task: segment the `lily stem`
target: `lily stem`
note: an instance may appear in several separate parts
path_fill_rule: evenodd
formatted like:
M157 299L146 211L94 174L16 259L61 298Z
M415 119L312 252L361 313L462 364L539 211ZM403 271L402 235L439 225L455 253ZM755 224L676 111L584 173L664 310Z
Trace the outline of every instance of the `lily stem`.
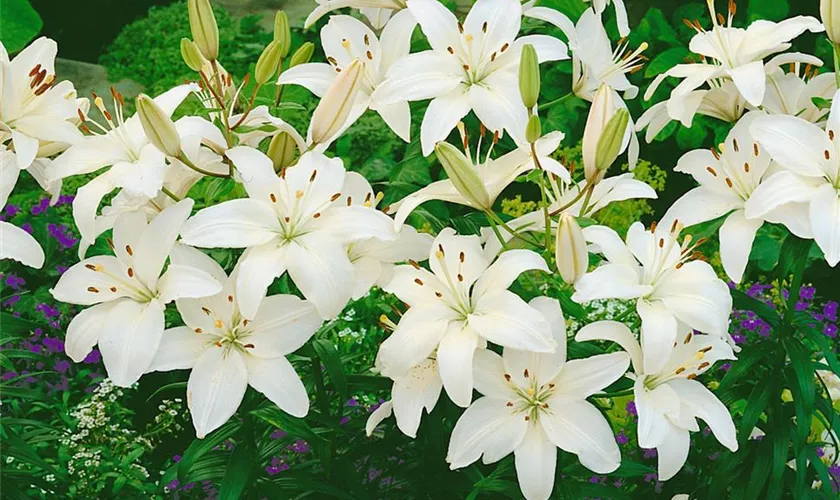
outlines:
M161 186L161 191L170 198L176 202L180 202L181 198L174 194L174 193L164 186Z
M178 160L179 160L185 165L193 170L206 176L221 178L232 178L232 173L229 175L220 174L208 171L201 168L192 163L183 153L178 156Z
M573 92L569 92L569 93L559 98L540 105L538 106L538 110L543 110L551 107L556 104L562 103L571 98L575 96Z
M256 83L251 95L250 100L246 109L242 116L231 128L234 129L238 128L247 118L253 107L257 93L261 86L259 83Z
M551 217L552 216L558 215L572 206L578 201L586 195L594 186L594 184L588 184L585 188L576 195L571 201L555 210L550 213ZM580 211L581 216L584 215L584 211Z

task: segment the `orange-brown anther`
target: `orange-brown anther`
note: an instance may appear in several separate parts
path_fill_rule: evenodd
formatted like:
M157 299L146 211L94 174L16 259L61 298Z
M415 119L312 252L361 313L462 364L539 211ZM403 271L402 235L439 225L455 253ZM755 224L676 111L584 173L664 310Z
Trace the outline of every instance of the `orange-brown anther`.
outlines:
M87 288L87 291L93 293L99 293L99 290L95 287L91 286Z
M707 166L706 169L711 175L716 177L717 176L717 172L716 171L713 167L709 166Z

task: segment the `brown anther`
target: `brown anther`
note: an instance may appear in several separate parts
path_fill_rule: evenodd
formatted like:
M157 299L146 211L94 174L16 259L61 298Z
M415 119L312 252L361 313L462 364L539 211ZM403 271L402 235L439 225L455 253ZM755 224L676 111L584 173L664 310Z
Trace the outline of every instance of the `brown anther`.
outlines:
M733 16L736 14L737 10L737 6L734 0L729 0L728 9L730 15Z
M463 34L464 30L463 25L461 22L458 22L457 25L459 32Z
M112 116L108 111L107 109L103 109L103 114L108 121L113 121Z
M117 292L117 288L112 286L112 287L109 288L109 289L112 293L116 293Z
M335 193L330 199L331 203L332 202L338 199L341 195L340 191L339 193Z
M549 383L548 386L551 390L552 389L555 387L555 384L553 383Z
M694 26L692 22L686 18L683 18L683 22L688 28L693 29L694 29Z
M457 276L457 278L459 282L463 282L464 280L464 279L463 275L459 273Z
M231 303L235 300L234 299L233 295L228 295L227 298L230 303Z
M92 133L91 129L87 126L83 124L79 126L79 127L81 131L87 134L91 134Z
M129 277L133 277L134 276L134 272L133 268L129 267L127 270L127 273Z
M524 419L525 421L529 421L530 420L530 416L529 415L525 415Z
M833 130L828 130L828 135L830 140L834 140L835 134Z
M91 286L87 288L87 291L93 293L99 293L99 290L95 287Z
M660 238L658 244L659 248L664 248L664 238Z
M462 66L465 71L469 71L470 70L470 66L467 64L465 64Z
M509 43L506 42L502 47L501 46L500 52L505 52L509 47Z
M451 46L447 46L447 50L450 54L454 54L454 50Z
M334 66L335 66L338 64L336 59L334 57L330 56L327 57L328 62Z
M445 255L444 248L442 245L442 244L439 243L438 247L438 251L443 255Z
M529 371L526 367L526 370L525 368L523 374L525 378L529 378Z
M40 72L41 66L41 64L39 63L35 65L29 73L28 75L29 77L33 77L35 75Z
M45 93L52 85L51 81L50 83L45 83L43 84L34 91L34 96L39 96Z
M422 286L424 284L422 280L419 278L415 278L414 282L419 285Z
M126 245L125 248L126 253L130 256L133 256L133 250L130 245Z
M317 212L313 214L313 218L317 219L318 218L322 215L321 214L320 212Z
M507 408L508 407L510 407L514 406L513 402L510 402L510 401L506 403Z
M717 17L718 23L722 25L725 24L725 19L722 14L718 13L717 12Z
M435 291L435 294L437 298L442 298L442 293L438 291Z
M286 223L290 223L290 217L286 216L285 215L284 220Z
M744 165L744 171L747 173L749 173L750 169L750 166L748 162L745 162Z
M698 351L699 352L705 353L711 350L712 350L712 346L708 346L703 348Z
M95 271L96 270L96 266L92 264L86 264L85 266L87 269Z
M243 348L248 349L253 349L255 347L253 343L248 343L250 344L245 344L244 343Z
M507 373L505 373L504 376L505 380L509 382L510 380L511 382L511 375Z
M493 143L494 145L498 143L500 135L500 133L498 130L493 132Z
M494 52L492 52L490 56L490 60L491 62L495 61L496 55L497 54L494 50Z
M685 368L683 367L679 367L675 372L676 375L678 375L684 372L685 370Z
M372 52L369 50L367 50L366 53L366 57L370 60L374 59L373 58Z
M692 380L696 378L697 376L697 374L696 373L692 373L687 376L687 379Z
M544 409L548 409L549 407L548 403L544 403L540 406Z
M221 348L222 346L222 345L221 341L218 341L214 343L215 346Z
M41 70L35 75L30 83L30 88L34 88L39 86L44 80L46 76L46 70Z
M712 153L716 160L720 160L720 155L717 150L713 147L711 148L710 149L711 153Z
M826 160L829 160L830 158L830 154L829 150L825 150L824 152L824 156Z
M369 35L367 34L365 34L363 40L365 45L369 45L370 43L369 39Z
M77 113L80 120L82 122L86 121L86 119L81 109L77 109Z
M692 337L692 333L690 332L689 332L684 339L684 344L686 344L690 342Z
M482 24L482 32L486 33L487 32L488 24L486 21Z
M731 188L733 187L733 183L731 179L728 177L726 177L725 180L726 183L729 188Z
M201 307L202 311L207 315L211 315L211 310L209 308L205 307Z
M658 223L657 221L653 221L650 226L650 231L651 233L655 233L656 229L657 229Z
M246 319L244 320L243 321L243 326L247 326L250 322L250 320Z
M409 259L409 264L417 270L420 270L421 268L419 264L419 263L414 260Z
M277 202L277 198L275 194L270 192L269 197L272 203L276 203Z
M739 146L737 141L738 140L733 138L732 144L733 142L733 148L735 152L739 152Z
M203 331L201 328L195 328L194 331L196 334L200 334L204 332Z
M352 196L348 196L347 199L347 206L351 206L352 204Z
M460 252L459 257L460 262L463 263L465 260L465 254L462 250L462 252Z
M678 218L677 220L676 218L672 223L670 229L670 233L675 233L677 229L679 222Z
M227 82L226 80L227 86L231 86L232 84L232 76L229 72L227 75ZM245 78L243 79L243 83L247 83L248 80L250 76L250 74L246 74Z
M705 362L705 361L699 365L698 368L699 369L703 369L709 366L710 364L709 362Z
M682 262L678 262L675 266L676 269L681 269L683 267L684 263Z
M754 156L758 157L760 153L759 149L759 145L758 143L754 143L753 148Z

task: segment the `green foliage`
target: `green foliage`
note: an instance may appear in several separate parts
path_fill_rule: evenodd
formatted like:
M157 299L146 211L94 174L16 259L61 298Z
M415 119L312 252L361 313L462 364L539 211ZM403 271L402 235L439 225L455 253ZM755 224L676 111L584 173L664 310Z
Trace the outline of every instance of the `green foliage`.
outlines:
M21 50L41 31L43 23L37 12L33 9L28 0L4 0L0 5L0 19L2 19L2 29L0 29L0 38L7 52L12 54Z

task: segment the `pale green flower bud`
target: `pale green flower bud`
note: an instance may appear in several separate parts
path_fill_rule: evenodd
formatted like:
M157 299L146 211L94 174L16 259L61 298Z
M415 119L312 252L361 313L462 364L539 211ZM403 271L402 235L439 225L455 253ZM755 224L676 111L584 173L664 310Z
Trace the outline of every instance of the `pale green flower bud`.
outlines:
M588 251L583 233L575 217L566 213L561 213L559 219L556 233L555 250L556 264L559 272L564 281L570 284L575 283L586 273L588 265Z
M219 34L217 24L209 0L188 0L188 8L190 27L193 39L205 58L211 61L218 59L219 49Z
M172 120L160 107L155 101L145 94L140 94L136 100L136 109L143 129L149 141L158 149L165 154L172 157L178 157L181 152L181 148L180 137Z
M277 41L273 41L264 49L257 62L255 68L255 80L260 85L264 85L270 81L276 72L281 59L281 46Z
M523 46L520 59L519 74L519 87L522 100L526 108L530 109L535 106L538 100L540 89L540 79L539 64L536 52L532 45L528 44Z
M315 47L312 42L306 42L292 55L289 66L290 68L302 64L308 63L313 55Z
M537 114L534 114L529 117L528 123L526 127L526 131L525 135L526 139L529 143L533 143L537 141L542 135L541 126L541 122Z
M483 183L479 177L477 170L470 160L459 150L449 143L439 142L435 147L435 152L437 157L457 191L464 197L471 206L480 209L488 210L491 204L489 195Z
M312 116L311 131L311 137L314 144L321 144L326 142L339 132L347 119L355 101L363 80L363 65L356 59L342 69L321 100Z
M293 137L288 132L280 132L273 137L268 145L267 156L273 161L274 169L277 172L291 165L295 158L297 145Z
M186 38L182 38L180 48L182 57L187 66L194 71L198 72L201 71L205 61L199 49L194 42Z
M598 142L595 155L596 168L599 172L604 171L610 167L621 152L621 149L629 120L629 112L625 109L619 109L612 117L607 124Z
M288 17L285 12L281 10L276 13L274 25L274 41L279 43L280 47L280 57L284 58L289 54L291 43L291 35Z

